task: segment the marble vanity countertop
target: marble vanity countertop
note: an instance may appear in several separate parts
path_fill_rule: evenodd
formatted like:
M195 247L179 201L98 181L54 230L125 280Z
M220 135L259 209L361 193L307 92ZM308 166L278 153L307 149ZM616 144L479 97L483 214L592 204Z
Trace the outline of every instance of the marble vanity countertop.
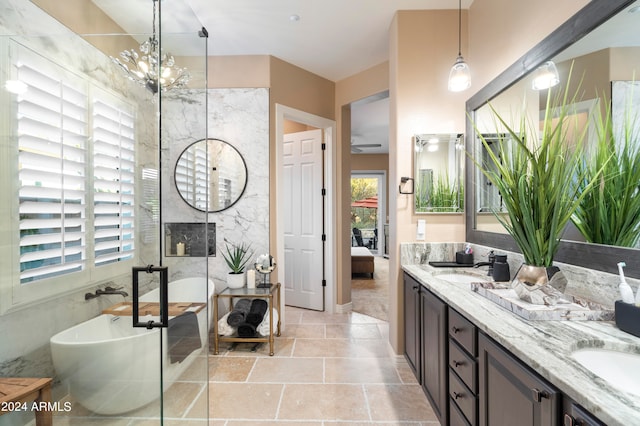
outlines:
M469 284L451 283L436 277L443 269L424 265L403 265L402 268L448 304L472 321L477 327L504 347L546 379L609 426L640 424L640 398L633 394L619 390L583 367L570 356L574 350L587 347L601 347L613 350L640 353L640 338L621 331L611 321L529 321L505 309L486 298L472 291Z

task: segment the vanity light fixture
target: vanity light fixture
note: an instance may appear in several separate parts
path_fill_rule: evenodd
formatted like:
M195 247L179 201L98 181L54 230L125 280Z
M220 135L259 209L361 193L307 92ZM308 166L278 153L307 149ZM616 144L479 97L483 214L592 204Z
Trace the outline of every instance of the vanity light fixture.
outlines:
M470 69L461 54L461 0L459 0L459 21L458 25L459 39L459 46L457 59L451 69L448 84L448 90L454 92L460 92L468 89L471 85Z
M157 4L158 0L152 0L153 6L152 36L139 46L140 54L135 49L125 50L120 53L123 62L116 58L111 57L112 61L120 67L121 67L129 79L145 87L155 95L159 90L164 91L176 88L182 88L186 86L190 78L189 72L184 68L175 67L175 61L173 55L163 52L159 45L159 41L156 36L156 26Z
M533 90L544 90L554 86L559 83L559 75L556 66L553 61L547 61L535 70L533 74L532 87Z

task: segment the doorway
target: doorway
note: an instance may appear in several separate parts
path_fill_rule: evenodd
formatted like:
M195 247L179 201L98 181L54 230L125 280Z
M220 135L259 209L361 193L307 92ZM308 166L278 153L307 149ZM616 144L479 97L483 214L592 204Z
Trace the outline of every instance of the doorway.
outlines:
M322 258L324 262L323 276L317 280L321 289L322 305L318 306L316 298L307 308L322 310L332 313L336 302L336 247L335 226L336 220L335 209L337 193L330 189L335 188L335 138L336 127L334 121L285 106L276 103L276 113L275 122L276 132L275 137L278 142L276 146L276 176L277 200L275 209L277 221L276 253L278 261L277 275L284 288L287 288L287 276L293 276L293 266L287 259L285 240L285 226L287 203L284 188L287 180L284 159L284 148L285 122L289 120L313 128L320 130L325 147L324 154L325 160L322 165L322 171L324 175L324 186L326 190L323 203L324 221ZM283 293L283 303L288 306L287 291Z

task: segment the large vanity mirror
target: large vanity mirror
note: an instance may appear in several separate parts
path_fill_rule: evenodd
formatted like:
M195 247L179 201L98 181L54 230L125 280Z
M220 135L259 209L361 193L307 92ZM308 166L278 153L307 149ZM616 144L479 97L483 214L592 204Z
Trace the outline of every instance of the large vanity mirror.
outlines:
M500 129L493 118L492 108L503 117L507 117L516 126L521 114L537 118L545 106L547 90L534 90L533 80L539 67L550 61L555 63L561 83L571 74L570 92L580 82L581 97L573 112L588 117L591 113L604 111L612 101L612 89L618 81L627 83L640 77L640 34L637 30L640 13L633 13L634 6L640 5L640 1L613 0L605 2L591 2L559 28L471 98L467 101L467 152L472 152L477 161L481 161L488 148L479 142L476 132L482 133L489 143L493 137L501 139ZM499 223L495 214L504 214L499 194L477 169L471 159L467 159L466 188L466 224L468 241L512 251L519 251L513 240ZM615 273L616 263L623 260L627 263L627 274L640 278L640 251L636 249L587 243L571 224L565 231L560 249L555 259L558 261Z
M245 161L236 148L224 141L217 139L208 139L198 141L190 145L182 152L177 161L174 174L175 182L178 192L185 202L198 210L210 212L217 212L227 209L237 202L245 190L247 181L247 169Z
M464 140L462 134L418 134L413 137L414 149L414 171L415 181L414 198L415 213L419 214L426 213L459 213L464 211Z

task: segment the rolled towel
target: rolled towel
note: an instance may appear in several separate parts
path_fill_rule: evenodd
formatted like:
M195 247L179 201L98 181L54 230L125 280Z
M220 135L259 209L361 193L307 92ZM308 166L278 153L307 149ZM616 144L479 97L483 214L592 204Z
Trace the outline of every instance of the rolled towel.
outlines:
M227 321L228 317L230 314L230 312L227 312L218 322L218 334L222 336L229 336L233 335L236 331L236 328L229 325Z
M230 326L234 327L238 327L241 323L245 322L247 315L249 314L252 303L250 299L244 298L236 302L233 309L227 318L227 322Z
M249 322L244 322L238 326L238 337L245 338L255 337L256 333L256 327L251 324L247 323Z
M263 320L260 324L256 329L257 333L262 336L268 336L270 331L269 309L264 316ZM278 314L277 310L273 309L273 320L274 328L278 329L277 328Z
M251 306L249 312L246 317L246 322L254 326L254 328L259 326L261 322L262 322L268 307L268 302L263 299L255 299L251 302Z

